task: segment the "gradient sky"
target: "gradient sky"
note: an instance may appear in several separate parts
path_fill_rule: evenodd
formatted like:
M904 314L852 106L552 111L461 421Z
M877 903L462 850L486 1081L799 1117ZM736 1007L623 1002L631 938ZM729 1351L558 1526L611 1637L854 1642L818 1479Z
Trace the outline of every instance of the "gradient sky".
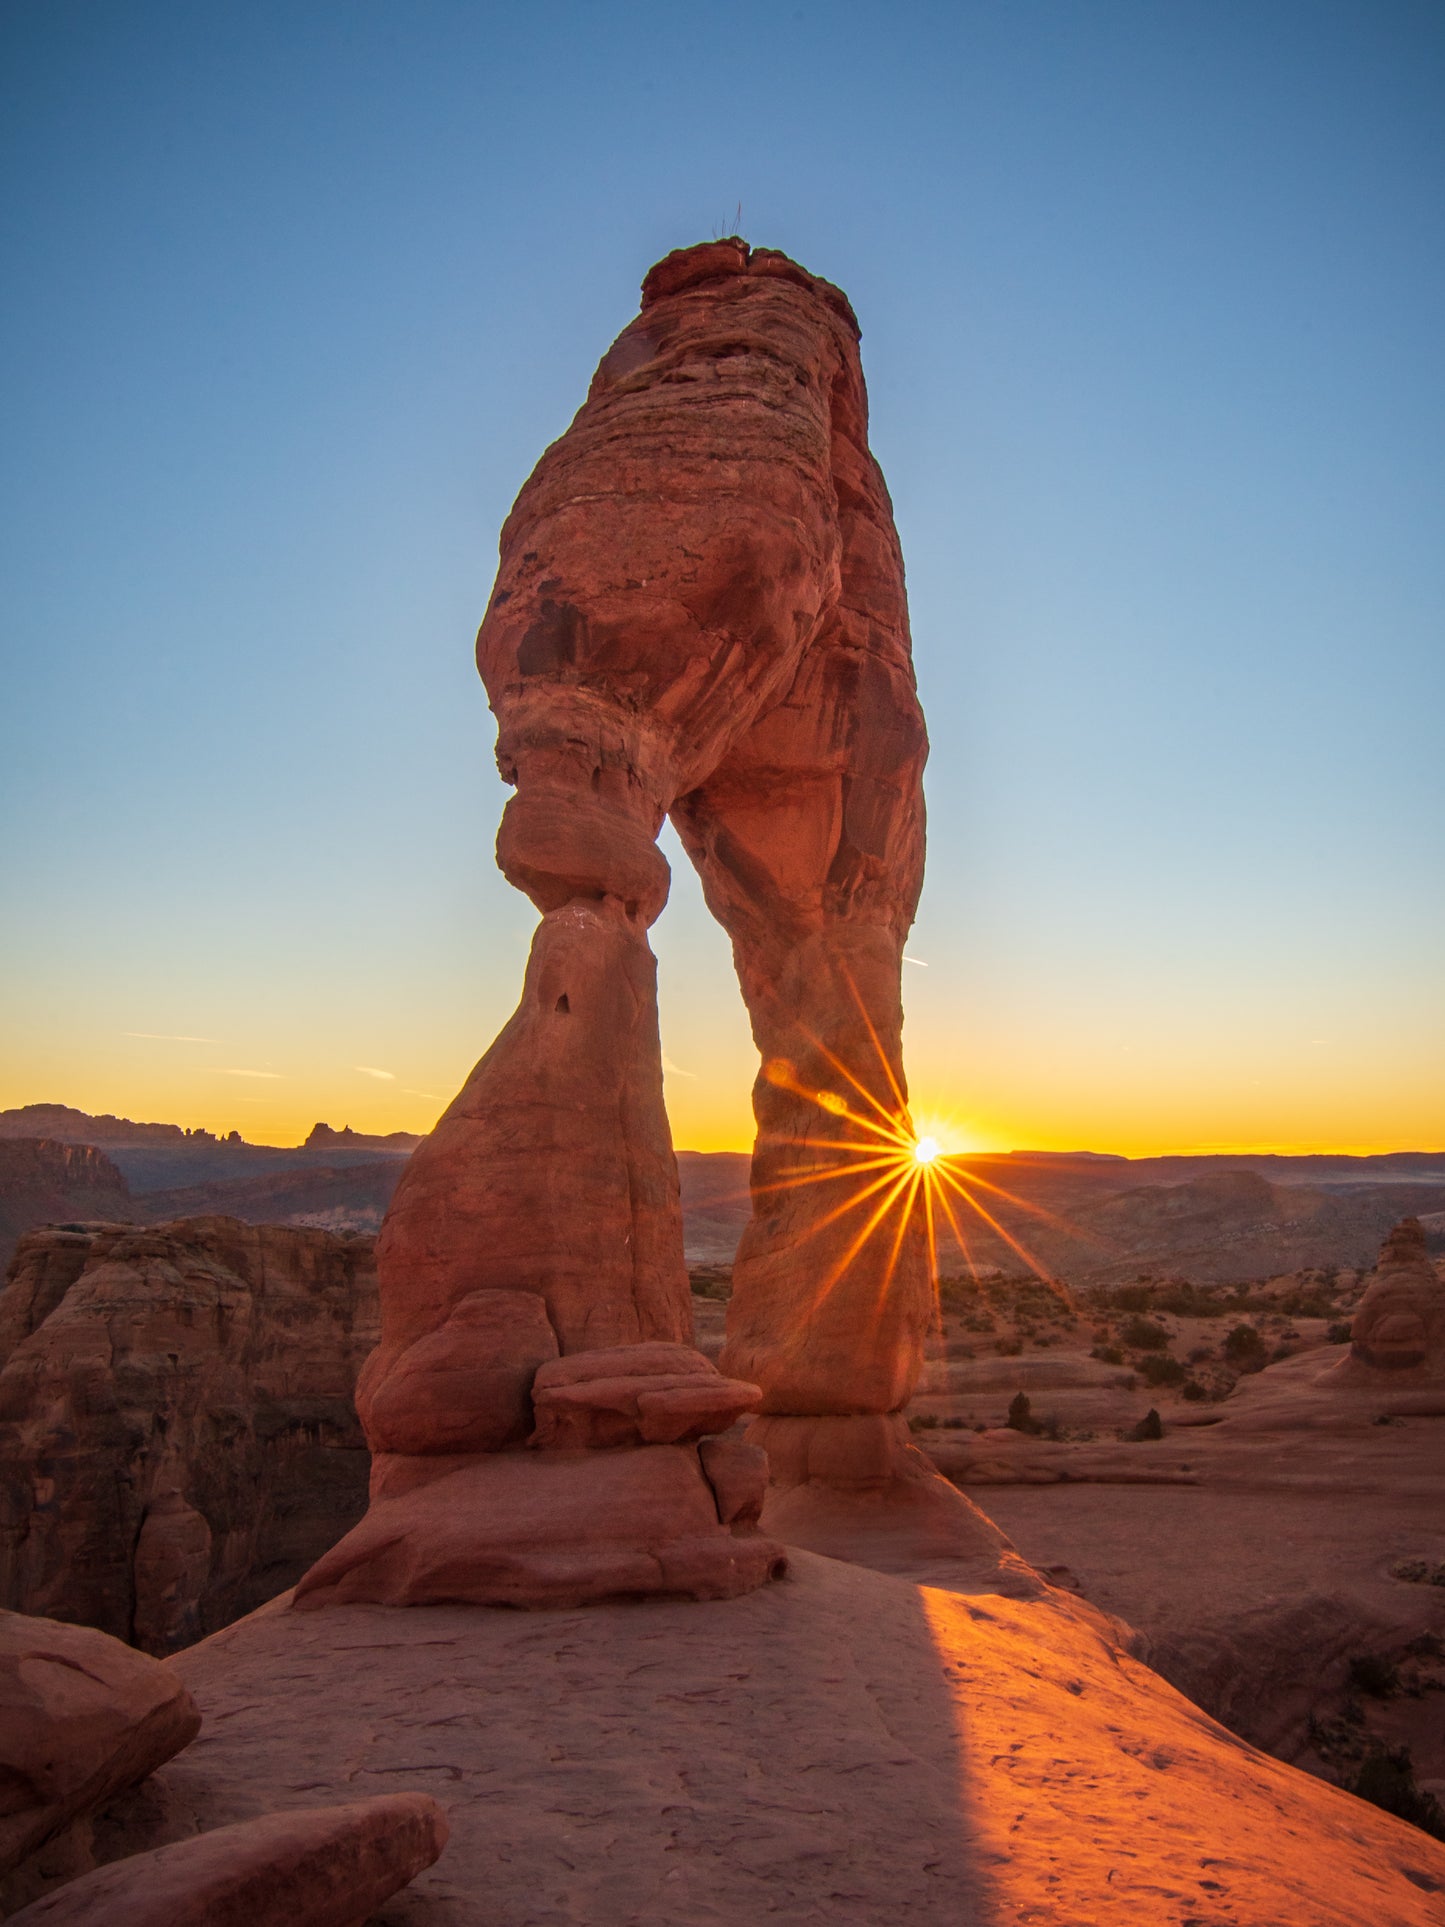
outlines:
M471 652L507 507L544 445L564 429L653 259L733 226L845 286L861 317L876 448L893 492L909 573L917 668L932 737L929 874L907 971L909 1065L918 1110L963 1146L1378 1149L1445 1142L1445 8L1380 0L756 4L175 4L10 0L0 14L4 702L0 707L0 1105L46 1100L294 1142L314 1122L425 1130L514 1005L534 914L491 863L502 790ZM675 894L655 933L675 1141L704 1149L747 1144L754 1058L724 943L671 836Z

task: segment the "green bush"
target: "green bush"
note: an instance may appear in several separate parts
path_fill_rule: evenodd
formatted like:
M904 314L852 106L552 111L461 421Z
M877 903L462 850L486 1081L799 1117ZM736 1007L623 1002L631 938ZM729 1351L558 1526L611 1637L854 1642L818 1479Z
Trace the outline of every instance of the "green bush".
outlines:
M1184 1364L1166 1355L1152 1354L1140 1361L1139 1369L1146 1382L1152 1386L1173 1385L1182 1384L1187 1376Z
M1006 1422L1008 1427L1024 1434L1037 1434L1041 1428L1032 1415L1030 1398L1020 1390L1011 1401Z
M1135 1316L1127 1320L1119 1334L1122 1343L1127 1347L1138 1350L1158 1351L1167 1349L1170 1343L1170 1334L1164 1327L1149 1319L1139 1316Z
M1349 1665L1351 1683L1361 1691L1380 1698L1393 1696L1399 1685L1397 1666L1385 1656L1377 1654L1362 1654L1351 1658Z
M1410 1750L1404 1746L1394 1749L1375 1749L1366 1756L1347 1790L1439 1839L1445 1839L1445 1811L1434 1797L1416 1785Z
M1223 1351L1226 1360L1238 1371L1251 1372L1263 1369L1267 1354L1264 1340L1254 1325L1241 1323L1233 1328L1224 1340Z

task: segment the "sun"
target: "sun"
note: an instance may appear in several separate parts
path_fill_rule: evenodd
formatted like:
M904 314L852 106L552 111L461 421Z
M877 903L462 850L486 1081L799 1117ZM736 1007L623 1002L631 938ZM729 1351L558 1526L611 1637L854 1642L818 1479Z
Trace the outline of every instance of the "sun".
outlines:
M942 1155L942 1148L937 1139L931 1136L922 1136L915 1140L912 1147L912 1154L915 1165L928 1167Z

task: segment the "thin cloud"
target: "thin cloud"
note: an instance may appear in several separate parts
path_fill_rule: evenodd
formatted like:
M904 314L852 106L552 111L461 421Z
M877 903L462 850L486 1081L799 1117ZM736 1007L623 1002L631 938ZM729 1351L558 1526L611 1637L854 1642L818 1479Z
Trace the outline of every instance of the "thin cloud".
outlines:
M697 1074L683 1069L675 1064L664 1054L662 1058L662 1067L665 1073L686 1078L696 1078Z
M163 1033L150 1033L127 1030L120 1033L127 1037L157 1041L169 1041L202 1044L216 1044L219 1040L209 1037Z
M352 1067L358 1072L380 1080L395 1081L395 1074L387 1070L374 1067L357 1065Z
M916 966L925 968L929 967L925 961L909 955L903 954L902 961Z
M270 1071L231 1067L207 1067L212 1073L259 1079L280 1079L284 1075Z
M403 1087L403 1094L413 1095L436 1102L442 1101L438 1094L412 1089L408 1087Z

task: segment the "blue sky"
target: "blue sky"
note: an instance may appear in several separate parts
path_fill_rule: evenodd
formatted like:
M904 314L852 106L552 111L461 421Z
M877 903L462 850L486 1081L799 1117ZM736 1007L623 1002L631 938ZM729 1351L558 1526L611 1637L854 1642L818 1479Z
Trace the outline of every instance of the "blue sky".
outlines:
M0 20L0 207L10 290L3 309L3 636L0 1103L50 1099L286 1138L315 1120L424 1129L514 1004L533 915L490 863L502 791L469 646L492 579L498 525L541 448L565 427L654 258L734 225L845 286L862 318L875 447L892 487L909 570L918 671L932 736L929 875L907 985L914 1091L966 1141L1116 1147L1445 1144L1445 936L1441 719L1445 712L1445 11L1415 4L492 5L188 6L12 0ZM673 902L656 929L677 1141L744 1144L752 1057L723 942L678 858Z

